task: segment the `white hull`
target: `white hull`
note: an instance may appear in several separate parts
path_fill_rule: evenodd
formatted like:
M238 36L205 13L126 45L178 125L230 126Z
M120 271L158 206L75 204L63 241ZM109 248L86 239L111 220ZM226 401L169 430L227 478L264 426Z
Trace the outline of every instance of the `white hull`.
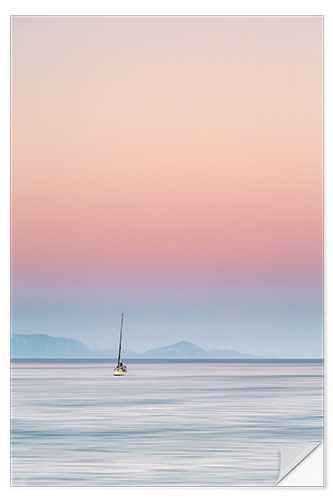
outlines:
M113 374L115 376L123 376L127 375L127 371L116 369L118 368L115 368Z

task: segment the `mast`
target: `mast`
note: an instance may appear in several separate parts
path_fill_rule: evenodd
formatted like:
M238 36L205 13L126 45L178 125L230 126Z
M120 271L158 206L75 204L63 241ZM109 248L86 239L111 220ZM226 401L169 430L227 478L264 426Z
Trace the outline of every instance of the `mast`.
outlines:
M118 359L118 363L117 367L118 366L120 365L121 353L121 346L122 338L123 322L123 315L125 314L121 313L121 319L120 336L119 348Z

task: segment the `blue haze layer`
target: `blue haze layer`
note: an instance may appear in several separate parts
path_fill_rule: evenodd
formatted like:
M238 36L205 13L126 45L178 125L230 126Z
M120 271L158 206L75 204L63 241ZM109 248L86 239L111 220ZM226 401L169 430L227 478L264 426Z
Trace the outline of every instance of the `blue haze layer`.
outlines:
M125 312L124 337L124 349L140 352L166 345L174 344L183 340L192 342L207 350L214 349L230 349L262 357L321 358L323 338L322 331L322 305L321 294L307 295L288 293L282 294L235 294L206 297L182 296L168 298L159 296L153 297L143 296L115 298L111 294L98 297L72 295L16 296L12 297L12 335L37 333L57 337L67 337L83 342L89 349L116 349L118 341L120 313Z

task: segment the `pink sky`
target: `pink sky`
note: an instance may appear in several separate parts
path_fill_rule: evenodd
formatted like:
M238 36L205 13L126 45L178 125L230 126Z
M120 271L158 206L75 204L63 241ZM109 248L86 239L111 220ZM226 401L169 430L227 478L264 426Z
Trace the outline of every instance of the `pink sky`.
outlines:
M150 286L151 282L166 283L178 278L189 285L204 281L213 283L240 282L320 286L322 278L322 19L318 17L137 17L13 17L12 22L12 247L13 283L16 288L68 286L74 283L95 287L137 280Z

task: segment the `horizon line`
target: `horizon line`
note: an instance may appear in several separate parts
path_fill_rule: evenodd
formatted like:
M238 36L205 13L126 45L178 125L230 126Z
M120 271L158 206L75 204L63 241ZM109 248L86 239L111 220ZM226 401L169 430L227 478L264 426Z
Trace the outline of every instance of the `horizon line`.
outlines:
M156 361L168 362L193 361L218 362L221 361L226 362L243 361L247 362L270 361L324 361L324 358L312 358L304 357L306 358L283 357L266 357L244 358L127 358L126 356L126 361L132 361L136 362L149 361L147 362ZM9 361L80 361L103 361L114 362L113 358L86 358L88 357L82 358L76 357L72 358L68 357L53 357L46 358L40 357L36 358L32 357L27 358L23 357L19 357L17 358L11 357Z

